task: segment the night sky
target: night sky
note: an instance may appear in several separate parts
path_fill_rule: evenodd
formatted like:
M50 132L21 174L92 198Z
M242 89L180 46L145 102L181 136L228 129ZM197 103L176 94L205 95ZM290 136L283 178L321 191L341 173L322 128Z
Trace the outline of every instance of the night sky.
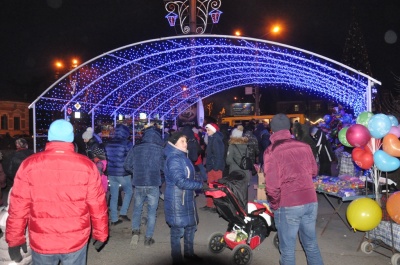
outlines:
M150 39L177 35L179 29L171 28L167 23L163 0L71 0L67 1L57 0L4 0L0 2L1 66L0 77L1 99L24 99L32 101L51 84L54 73L53 63L57 59L69 60L74 55L84 62L105 52L133 43ZM394 85L393 73L400 77L400 40L394 37L400 38L400 0L360 0L356 1L344 0L335 1L321 0L282 0L278 1L260 0L222 0L222 14L219 25L213 27L211 33L232 35L235 29L240 29L245 36L268 39L297 47L314 52L338 61L342 59L345 40L355 13L364 37L373 77L381 81L386 89L391 89ZM283 30L278 37L267 34L269 26L277 22L281 23ZM390 34L389 30L398 35Z

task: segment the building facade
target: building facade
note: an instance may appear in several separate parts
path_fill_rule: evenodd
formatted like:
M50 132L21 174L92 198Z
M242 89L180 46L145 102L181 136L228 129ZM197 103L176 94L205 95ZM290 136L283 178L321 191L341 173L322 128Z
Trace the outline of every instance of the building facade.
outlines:
M28 110L29 103L24 102L10 101L0 101L0 135L4 135L8 132L11 136L20 135L29 135L30 130L29 125L29 108Z

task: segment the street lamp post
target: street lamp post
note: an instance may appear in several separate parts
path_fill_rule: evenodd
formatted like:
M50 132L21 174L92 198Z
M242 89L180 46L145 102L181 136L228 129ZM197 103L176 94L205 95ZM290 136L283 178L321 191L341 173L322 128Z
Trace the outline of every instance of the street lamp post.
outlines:
M261 95L260 90L258 84L254 84L256 85L253 87L249 87L245 88L246 90L246 94L252 94L255 100L255 116L260 116L260 101ZM262 38L271 34L276 34L280 33L281 29L282 28L278 25L274 25L269 32L268 32L260 37L258 38ZM258 54L259 56L258 48L258 44L256 41L256 51L255 55L256 61L256 67L258 71ZM237 36L241 36L242 34L241 30L237 30L233 33Z
M221 0L182 0L178 1L172 0L164 0L166 12L170 12L166 16L170 26L175 26L176 21L178 18L181 30L183 34L203 34L206 30L208 22L208 16L210 16L213 24L218 24L220 16L222 12L219 9L221 5Z

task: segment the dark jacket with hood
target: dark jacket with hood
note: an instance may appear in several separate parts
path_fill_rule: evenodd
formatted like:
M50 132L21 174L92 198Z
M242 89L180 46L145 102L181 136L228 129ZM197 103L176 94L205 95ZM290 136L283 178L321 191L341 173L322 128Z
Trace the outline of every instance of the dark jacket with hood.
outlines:
M175 147L172 143L168 142L164 150L166 158L164 170L166 185L164 196L164 207L165 219L168 225L178 227L194 226L198 224L198 217L195 196L195 190L201 189L203 185L202 183L194 180L195 173L193 164L187 157L187 153L182 151Z
M92 161L94 157L93 151L97 148L102 148L102 147L99 142L94 135L86 144L86 150L85 148L86 154Z
M144 131L144 134L142 139L142 143L135 146L130 150L125 160L124 166L125 170L129 172L133 175L132 184L135 186L161 186L161 170L163 170L164 164L164 157L163 148L164 142L160 134L154 127L150 127Z
M206 168L207 172L211 171L212 170L218 171L219 170L223 171L225 167L225 146L223 140L223 134L218 131L213 134L214 135L208 136L208 144L206 150Z
M229 144L227 155L226 162L229 167L229 174L233 172L234 171L240 171L245 176L246 176L248 180L250 177L250 171L241 169L239 166L241 159L241 158L247 154L248 156L248 138L244 137L231 137Z
M301 124L297 122L298 123L294 123L293 128L293 130L296 140L298 140L308 144L310 147L313 153L314 157L317 157L317 152L316 143L312 138L310 134L310 126L307 124Z
M11 157L9 163L9 167L4 169L7 176L7 186L12 187L13 185L14 179L19 168L22 162L28 157L33 154L34 154L33 150L32 150L24 148L16 151L15 152Z
M106 154L107 158L107 172L109 176L124 176L131 174L124 169L124 165L125 159L129 151L133 145L128 139L130 134L129 129L126 125L118 124L115 128L115 134L112 140L107 143L105 147Z
M192 129L190 126L184 126L181 132L187 137L188 146L187 144L188 152L188 157L192 162L196 162L198 158L198 156L201 150L200 149L200 145L196 138Z
M326 136L326 133L324 132L320 129L318 129L314 136L314 140L316 141L316 148L319 160L320 167L319 170L319 175L324 175L331 176L331 162L336 159L336 157L333 151L330 143Z
M257 128L254 134L256 137L258 141L259 147L259 163L262 165L264 161L264 153L265 151L271 143L270 138L270 133L268 129L263 124L259 124L258 123Z

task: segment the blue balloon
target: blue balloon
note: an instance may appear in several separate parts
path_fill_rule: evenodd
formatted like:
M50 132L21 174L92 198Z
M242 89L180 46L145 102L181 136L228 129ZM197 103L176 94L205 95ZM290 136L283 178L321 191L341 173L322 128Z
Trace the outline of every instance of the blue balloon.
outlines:
M382 138L389 132L392 125L391 121L387 115L383 114L375 114L377 115L372 116L368 123L368 129L370 132L371 136L378 139Z
M396 117L392 115L387 115L391 122L391 125L394 126L398 126L399 124L399 123Z
M352 122L352 116L350 114L346 114L342 116L342 123L347 124L351 124Z
M326 124L329 124L332 120L332 116L330 115L325 115L323 118Z
M400 167L400 161L398 158L391 156L382 150L379 150L375 152L373 156L374 158L374 162L377 168L382 171L384 172L388 172L396 170Z

